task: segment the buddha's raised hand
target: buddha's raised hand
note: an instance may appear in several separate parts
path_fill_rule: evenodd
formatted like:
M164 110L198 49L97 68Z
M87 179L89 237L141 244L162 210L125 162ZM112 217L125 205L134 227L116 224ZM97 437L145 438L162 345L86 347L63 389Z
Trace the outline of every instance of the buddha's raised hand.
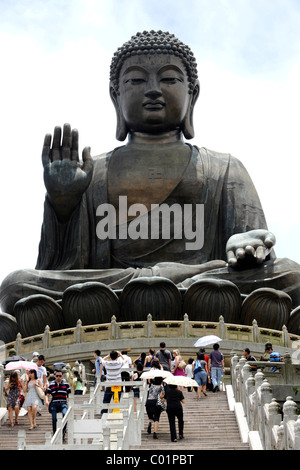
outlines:
M85 147L82 153L82 162L79 161L78 144L78 131L75 129L71 130L70 124L65 124L62 132L61 127L55 127L53 135L53 139L50 133L45 136L42 154L42 159L44 170L44 180L50 202L53 207L60 222L66 222L80 201L83 194L87 189L91 181L93 170L93 161L90 154L90 147Z
M245 265L249 259L255 260L259 265L264 261L276 242L275 236L269 231L262 229L257 230L253 230L243 233L236 234L230 237L226 245L226 251L228 264L232 267L241 266L244 261Z

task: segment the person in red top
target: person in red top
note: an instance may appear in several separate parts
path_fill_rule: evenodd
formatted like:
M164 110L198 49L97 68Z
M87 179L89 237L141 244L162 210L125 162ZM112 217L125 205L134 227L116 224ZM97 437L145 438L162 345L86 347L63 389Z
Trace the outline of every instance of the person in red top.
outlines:
M57 417L57 413L61 412L64 417L67 412L68 408L67 400L68 396L71 392L70 385L63 379L63 375L62 371L55 371L55 380L50 383L45 393L45 403L52 415L52 423L53 435L56 431ZM66 425L63 430L63 440L65 439ZM49 404L49 395L53 398Z

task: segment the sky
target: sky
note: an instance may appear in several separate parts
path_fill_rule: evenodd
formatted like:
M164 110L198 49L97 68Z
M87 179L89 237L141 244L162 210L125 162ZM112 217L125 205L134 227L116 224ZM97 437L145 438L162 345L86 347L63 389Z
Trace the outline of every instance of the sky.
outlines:
M11 271L35 267L43 215L43 206L45 193L41 153L44 135L67 122L79 130L79 144L81 149L90 145L94 156L108 151L121 144L115 138L116 117L109 95L109 65L114 52L136 32L151 29L169 31L191 47L196 57L201 90L194 114L195 138L190 143L220 152L228 152L241 160L250 174L261 200L269 228L277 238L276 250L277 257L287 257L300 263L300 227L299 204L300 169L299 121L300 99L300 2L295 0L144 0L0 0L0 57L1 63L0 86L1 107L0 120L0 283Z

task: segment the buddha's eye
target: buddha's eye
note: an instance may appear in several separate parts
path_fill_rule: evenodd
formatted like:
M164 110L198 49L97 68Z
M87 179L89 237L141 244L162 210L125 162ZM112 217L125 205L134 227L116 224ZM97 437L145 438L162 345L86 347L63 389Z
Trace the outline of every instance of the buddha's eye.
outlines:
M125 83L130 83L128 84L136 85L141 84L145 82L145 79L141 78L130 78L126 80L125 79Z
M166 84L175 84L179 82L183 82L182 81L180 78L176 77L163 77L161 78L161 82L162 82Z

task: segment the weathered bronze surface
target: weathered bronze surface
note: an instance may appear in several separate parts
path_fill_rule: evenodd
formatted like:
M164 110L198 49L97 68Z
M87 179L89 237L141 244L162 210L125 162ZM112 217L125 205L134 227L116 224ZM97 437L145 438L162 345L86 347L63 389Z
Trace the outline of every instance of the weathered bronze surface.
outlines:
M291 297L293 308L300 306L300 266L291 260L277 259L274 252L275 236L269 232L259 198L249 175L241 162L233 156L190 145L185 140L194 137L193 112L199 93L196 61L189 48L169 33L155 32L139 33L117 51L111 65L110 92L117 116L116 138L121 141L129 137L126 144L108 153L92 158L89 147L84 148L80 162L78 146L78 132L67 123L63 129L56 127L53 135L46 134L42 154L45 186L47 190L39 253L36 269L11 273L2 283L0 295L2 310L13 315L15 303L23 297L40 294L60 300L66 288L79 283L100 282L114 289L123 289L131 279L159 276L169 279L180 288L187 288L197 280L205 278L228 280L234 283L243 294L250 294L254 289L266 287L284 291ZM171 220L170 237L165 237L160 225L159 237L145 237L137 238L136 234L145 226L152 227L153 206L165 203L169 208L175 203L183 215L186 206L204 205L203 246L193 249L186 248L191 241L184 230L184 219L182 219L182 238L175 236L176 216ZM107 204L116 209L116 236L110 236L104 240L99 238L99 208ZM134 207L132 213L121 209L120 196L126 199L127 209ZM196 213L192 213L193 230L200 224ZM147 210L138 220L141 205ZM171 312L164 312L165 317L169 318Z

